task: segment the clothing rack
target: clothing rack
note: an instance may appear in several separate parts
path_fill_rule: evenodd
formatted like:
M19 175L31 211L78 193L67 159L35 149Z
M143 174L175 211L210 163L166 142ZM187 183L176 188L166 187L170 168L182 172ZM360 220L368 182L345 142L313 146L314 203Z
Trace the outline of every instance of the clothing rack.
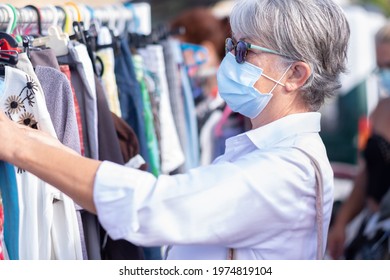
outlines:
M9 5L0 3L0 31L5 31L12 25L22 28L32 25L38 25L41 30L47 30L50 25L57 25L64 27L65 20L70 18L69 22L78 21L83 21L86 27L89 28L89 22L93 19L103 25L107 25L111 28L115 26L122 32L129 22L137 22L137 28L139 33L148 34L151 28L150 4L146 3L123 4L117 3L118 4L105 5L93 8L83 4L66 3L63 5L46 5L38 8L32 5L28 5L24 7L19 8ZM137 16L138 11L143 11L142 16Z
M46 6L39 9L39 15L33 6L28 6L21 8L14 8L16 13L16 22L15 20L17 26L27 26L33 24L37 24L39 21L42 26L54 24L59 24L64 22L66 16L64 10L59 7L51 6ZM11 15L12 11L12 7L5 7L5 5L0 5L0 29L5 30L10 23L11 25L11 21L14 21L14 15Z

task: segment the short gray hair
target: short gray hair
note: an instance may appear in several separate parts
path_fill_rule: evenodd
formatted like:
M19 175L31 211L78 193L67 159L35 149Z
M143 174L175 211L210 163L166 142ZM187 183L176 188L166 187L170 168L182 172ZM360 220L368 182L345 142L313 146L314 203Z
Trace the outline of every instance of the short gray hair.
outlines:
M310 67L312 72L310 77L302 88L303 99L311 111L317 111L328 97L332 97L341 86L339 77L341 72L346 72L346 61L350 29L344 13L341 8L331 0L237 0L230 17L232 32L264 47L275 50L293 60L306 62Z

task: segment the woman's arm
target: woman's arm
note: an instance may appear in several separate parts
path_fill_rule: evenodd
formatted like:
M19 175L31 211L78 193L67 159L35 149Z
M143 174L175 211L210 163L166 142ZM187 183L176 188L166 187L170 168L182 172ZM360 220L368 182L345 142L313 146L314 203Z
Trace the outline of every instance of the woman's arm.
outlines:
M57 140L43 132L26 127L18 125L9 120L1 111L0 113L0 159L11 163L20 168L28 171L50 184L54 186L72 198L75 202L89 211L95 213L96 211L93 199L93 185L96 172L101 162L83 157L63 145Z

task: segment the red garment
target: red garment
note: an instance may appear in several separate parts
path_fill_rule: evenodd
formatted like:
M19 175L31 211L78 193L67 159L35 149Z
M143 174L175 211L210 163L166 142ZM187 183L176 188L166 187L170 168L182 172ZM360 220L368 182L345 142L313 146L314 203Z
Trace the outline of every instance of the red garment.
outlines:
M76 118L79 132L80 140L80 145L81 155L85 156L84 144L83 140L82 125L80 109L76 96L76 94L73 86L71 82L71 73L68 65L60 65L60 68L61 72L65 74L68 79L70 83L74 99L75 110L76 114Z

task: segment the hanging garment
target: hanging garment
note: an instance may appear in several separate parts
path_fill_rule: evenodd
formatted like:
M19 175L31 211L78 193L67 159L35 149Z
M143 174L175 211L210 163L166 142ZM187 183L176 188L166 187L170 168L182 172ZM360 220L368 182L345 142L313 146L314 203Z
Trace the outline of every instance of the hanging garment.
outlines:
M78 225L73 201L63 193L29 173L18 169L17 180L20 217L19 230L19 259L81 259L81 244ZM40 129L56 137L55 133L40 87L34 79L23 71L5 66L5 85L0 101L0 108L11 120L35 129Z
M67 65L70 67L71 75L71 83L74 88L79 106L81 115L82 127L82 135L84 148L86 157L96 159L98 158L98 154L97 115L96 92L95 84L90 85L90 78L87 79L87 73L89 77L92 73L92 81L94 84L94 75L91 63L87 54L87 51L84 45L79 45L79 48L86 58L84 60L88 70L84 70L84 66L75 49L71 44L69 47L69 55L61 56L57 58L60 65Z
M60 71L65 74L70 84L73 96L74 105L76 116L76 120L78 129L80 146L80 152L83 157L85 154L84 145L83 134L82 125L81 114L79 105L74 88L71 81L71 73L69 67L69 65L61 65L60 67Z
M132 127L138 138L140 146L140 153L144 160L148 163L150 162L146 137L146 130L144 121L143 110L144 107L142 97L140 86L136 78L134 66L132 59L132 55L127 42L128 39L126 33L120 41L120 52L116 55L115 62L115 75L119 91L119 95L122 117L130 127ZM150 164L148 164L148 169L151 172Z
M154 128L156 133L157 142L158 142L159 151L161 151L161 133L160 110L160 90L158 84L158 78L156 74L146 69L145 70L144 75L144 79L147 90L149 94L149 99L150 99L153 117ZM160 154L160 163L161 161L161 152Z
M160 152L158 149L158 144L153 122L153 116L149 94L146 87L144 79L144 69L142 57L137 54L133 56L134 67L137 79L140 85L143 102L143 110L144 120L146 131L146 135L147 143L149 158L149 163L151 168L151 172L157 177L160 173Z
M3 229L3 206L1 200L1 192L0 194L0 260L4 260L3 247Z
M160 102L159 105L159 117L161 129L161 172L164 174L168 174L181 166L184 162L184 157L177 132L175 124L173 119L168 86L166 75L166 70L162 45L149 45L144 49L138 50L143 58L145 68L157 76L156 80L159 91Z
M108 160L120 164L125 164L122 156L118 138L116 132L114 124L111 113L103 86L99 80L95 75L95 83L97 100L98 118L98 129L99 151L99 160Z
M69 108L68 109L70 115L73 115L71 107L73 107L76 115L76 121L78 132L74 132L79 135L79 141L76 141L80 144L75 143L75 144L68 143L70 147L74 147L74 150L78 150L78 146L80 146L80 154L84 156L84 146L82 132L80 110L78 102L71 81L70 71L68 65L63 65L59 66L56 55L52 49L45 49L41 50L34 50L30 52L30 57L31 63L35 69L39 66L43 66L53 68L60 71L65 74L69 84L73 97L67 97L74 100L73 101L74 106L71 106L71 103L68 104ZM52 106L48 105L49 112L52 118L52 119L56 117L53 113L56 111L52 109ZM57 94L55 92L49 96L45 96L46 101L48 102L47 98L52 99ZM37 79L39 79L41 84L46 82L44 80L44 75L43 75ZM48 89L43 91L51 93L54 90ZM63 144L67 145L61 140L63 137L58 137ZM62 127L61 122L60 122L57 127ZM59 132L58 129L55 128L58 136ZM74 129L70 128L66 129L71 131ZM73 121L71 121L71 126L73 126ZM68 96L67 92L64 97ZM66 85L63 87L67 88L68 86ZM66 136L67 139L70 136ZM68 89L65 90L68 91Z
M107 47L97 51L97 56L102 60L104 68L103 74L101 78L109 106L110 110L116 114L121 118L121 111L119 101L118 91L114 69L115 69L115 60L114 51L112 47ZM112 45L112 37L110 31L107 27L104 26L100 29L97 40L98 45Z
M232 112L230 108L226 106L223 111L223 115L219 121L216 125L214 131L214 144L213 142L214 147L213 152L211 157L215 159L224 153L227 139L235 136L245 132L245 117L238 113Z
M58 70L60 70L59 64L58 63L57 58L53 49L49 49L35 50L34 49L30 51L30 58L31 64L35 67L39 65L41 66L45 66L54 68Z
M142 57L138 54L133 56L134 67L137 79L140 85L141 92L144 106L143 109L144 120L146 131L146 135L149 158L149 162L151 170L151 172L154 176L158 176L161 172L160 163L160 152L158 148L157 138L154 127L153 116L149 94L147 90L146 85L144 79L144 69ZM143 247L145 259L152 260L150 259L156 260L161 259L161 251L160 247Z
M0 160L0 260L4 260L5 245L9 247L11 256L8 256L8 259L17 260L18 258L18 244L19 222L19 212L17 188L14 166ZM3 78L0 78L0 92L3 92L4 84ZM6 205L6 209L3 205L3 196Z
M58 138L61 143L80 154L80 140L76 117L76 116L72 91L67 77L60 71L53 68L38 65L35 69L36 74L41 84L45 96L46 104Z
M75 61L80 62L77 65L77 70L82 78L82 80L86 88L89 95L86 99L86 103L88 111L87 114L91 116L90 120L87 124L91 126L91 132L90 136L91 138L89 142L91 154L91 158L96 159L98 158L98 146L97 123L98 121L97 116L97 112L96 91L92 61L90 60L86 46L81 44L75 44L74 47L69 49L70 53Z
M74 132L74 123L72 119L68 120L59 120L54 122L56 132L61 142L82 155L84 155L84 145L82 136L82 132L80 110L74 90L71 84L69 65L63 65L59 66L55 53L52 49L45 49L41 50L34 50L30 52L30 57L31 63L36 70L41 66L50 68L56 70L60 70L64 74L69 84L68 86L62 76L59 84L65 84L63 87L65 90L64 94L59 96L59 100L66 98L73 99L74 106L70 103L65 104L69 106L67 110L71 116L73 115L72 111L73 107L76 115L76 121L77 131ZM45 98L48 103L48 110L53 120L57 118L56 113L53 109L57 106L65 108L63 101L62 106L55 104L56 98L55 96L59 94L55 89L50 89L57 83L49 82L45 79L45 71L40 71L37 74L39 81L44 84L43 88L45 92ZM75 204L76 212L79 228L83 259L88 259L85 243L85 238L83 229L81 213L82 208ZM69 97L68 89L70 86L72 97ZM68 114L62 114L65 119ZM54 102L55 106L51 106L49 105ZM75 138L78 133L79 139ZM60 110L60 111L65 113L65 111ZM47 87L45 90L45 83ZM63 123L67 123L64 126Z
M182 86L180 72L178 64L177 52L173 49L178 46L179 42L175 39L170 38L161 42L163 48L166 70L167 81L169 90L170 100L173 118L177 132L184 155L189 155L189 150L193 147L189 147L189 143L187 137L187 130L185 121L184 102L182 91ZM186 164L185 163L178 169L180 173L184 172ZM187 161L186 157L184 161Z
M76 94L76 99L79 105L82 127L82 136L84 149L86 157L91 158L98 159L99 152L98 149L98 130L97 126L98 122L98 117L96 97L96 91L94 75L91 62L84 45L78 45L81 51L80 52L87 56L84 58L87 70L84 69L83 63L73 45L69 45L69 55L57 57L60 66L67 65L70 70L71 83ZM101 260L100 243L101 245L100 233L100 226L97 220L96 216L80 208L86 249L89 260ZM87 79L87 75L90 76L92 74L93 80L93 86L90 85L91 79Z
M0 160L0 191L2 199L2 208L0 211L2 211L0 219L0 242L3 238L4 242L2 247L2 249L4 245L7 249L8 255L9 260L19 260L19 213L18 190L15 173L15 167L7 163ZM2 257L4 258L4 252Z
M207 165L212 163L215 158L213 157L214 153L213 154L214 148L214 129L217 124L220 120L222 116L222 111L220 110L215 110L209 117L208 119L202 127L200 134L200 143L201 151L200 164L203 165Z
M123 119L112 113L112 115L117 135L118 138L123 159L125 163L128 163L130 160L139 155L139 142L137 137L134 131ZM147 170L146 164L144 163L139 166L134 168L138 168L141 170Z
M50 67L41 66L37 65L35 69L36 74L41 84L44 91L48 110L58 137L61 143L72 149L79 154L81 154L81 144L75 108L74 96L68 79L61 71ZM88 259L85 245L85 238L82 226L82 221L80 211L81 207L75 205L77 212L77 218L79 226L81 243L83 256L83 259Z
M104 90L102 85L95 75L96 91L97 97L98 119L99 152L99 160L106 160L123 165L125 163L121 152L119 141L112 116ZM138 260L143 259L143 253L141 248L125 240L112 240L101 226L100 230L101 248L101 258L108 260Z
M176 43L172 44L172 48L175 52L175 56L177 60L178 66L180 70L180 74L182 85L182 91L184 102L185 122L187 135L188 145L189 149L187 151L185 155L186 159L186 163L185 172L192 168L199 166L199 152L200 150L199 145L198 128L196 116L196 110L193 96L191 86L184 62L183 55L181 51L180 45L177 41Z

